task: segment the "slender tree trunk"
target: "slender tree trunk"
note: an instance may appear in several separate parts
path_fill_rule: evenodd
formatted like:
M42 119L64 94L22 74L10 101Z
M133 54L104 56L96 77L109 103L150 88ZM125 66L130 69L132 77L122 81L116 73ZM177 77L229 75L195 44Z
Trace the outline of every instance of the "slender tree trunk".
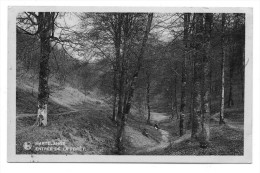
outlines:
M192 53L192 70L191 87L191 105L192 111L190 116L191 120L191 138L194 139L195 139L197 130L197 125L198 127L195 114L195 91L194 93L195 89L195 55L193 51Z
M233 92L232 81L232 75L233 71L234 70L230 69L229 84L229 91L228 106L229 108L233 106L234 104L232 92Z
M172 92L171 93L171 119L174 119L174 96Z
M191 129L192 128L192 124L193 108L193 60L191 59L192 55L191 57L191 53L190 51L188 55L189 59L189 71L190 71L188 80L189 82L187 86L189 86L189 116L188 129Z
M114 41L115 50L116 60L116 64L118 72L118 77L119 79L117 80L118 84L118 89L117 87L118 92L118 96L117 113L118 120L117 121L117 130L116 143L117 153L120 154L123 150L122 137L121 133L122 134L124 129L122 128L124 123L123 109L123 105L124 87L124 79L125 77L123 63L123 56L121 56L121 34L122 30L123 18L121 14L115 14L115 19L116 17L114 32L115 32Z
M194 112L192 124L192 138L198 139L200 131L202 131L201 122L200 124L202 117L202 110L201 95L201 91L202 83L201 85L202 70L202 66L201 61L202 57L201 57L199 52L202 50L202 47L200 43L202 43L203 27L203 14L201 13L196 13L195 16L195 35L194 45L193 45L195 49L194 60L194 93L193 91L194 97Z
M241 17L245 18L244 14L236 13L235 12L234 25L234 32L236 35L234 36L235 44L236 45L235 50L239 58L239 62L238 67L239 65L239 70L241 82L241 100L244 105L244 94L245 76L245 64L246 66L245 57L245 37L241 37L235 36L238 34L242 36L244 34L245 30L245 26L243 23L241 26Z
M210 57L209 68L210 72L209 73L209 110L211 116L212 111L211 113L212 109L212 61Z
M174 103L175 109L176 113L175 111L176 115L176 118L179 119L178 108L177 93L177 76L175 73L174 78Z
M119 83L118 98L118 118L119 118L117 122L118 122L118 128L117 132L116 145L118 150L118 154L122 154L124 150L123 143L123 137L122 135L124 131L125 121L125 114L123 112L123 106L124 88L124 79L125 77L124 72L124 68L121 68Z
M234 69L233 64L233 60L232 58L234 50L233 46L232 45L230 52L231 50L231 56L229 56L229 93L228 102L228 106L229 108L234 105L233 96L233 94L231 93L233 93L232 89L233 90L232 82L233 74L233 67Z
M226 15L224 12L222 15L222 29L221 46L221 52L222 56L221 67L221 100L220 111L219 124L223 124L225 123L224 120L224 112L225 96L225 92L224 94L225 88L225 67L224 69L225 65L225 43L224 45L225 41L224 34L225 28L224 30L225 25Z
M49 57L51 52L50 37L52 35L53 31L53 27L54 23L53 18L54 13L44 12L39 12L38 19L38 28L40 36L40 52L41 56L39 66L40 68L39 73L39 77L38 98L38 108L36 125L39 126L46 126L47 124L47 109L49 94L48 80L49 76Z
M242 57L242 68L241 79L242 83L241 81L242 85L242 101L244 104L244 92L245 78L245 43L241 44L243 45L242 52L243 52Z
M201 82L200 78L202 74L200 73L201 67L201 62L197 59L199 59L198 54L199 53L195 53L194 68L194 89L193 93L194 101L193 100L194 106L194 111L192 125L193 126L192 131L192 138L194 138L198 137L198 134L200 130L199 128L200 128L201 110L201 90L200 92L201 86Z
M147 108L148 117L147 120L147 124L150 124L150 115L151 117L150 112L150 73L149 75L147 71L146 74L147 79L146 90L146 94Z
M113 93L114 91L113 95L114 93L113 104L113 115L112 119L115 123L117 120L116 112L116 108L117 94L117 70L114 70L113 83L113 91L114 89Z

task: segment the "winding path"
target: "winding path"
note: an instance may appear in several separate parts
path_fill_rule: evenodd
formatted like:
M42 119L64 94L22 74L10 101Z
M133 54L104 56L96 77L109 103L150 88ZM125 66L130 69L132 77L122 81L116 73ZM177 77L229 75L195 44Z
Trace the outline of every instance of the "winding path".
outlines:
M127 132L129 133L130 132L129 136L132 136L132 144L136 147L137 147L137 150L133 152L135 154L147 152L151 152L157 150L165 148L170 145L169 136L169 132L165 130L161 129L157 130L160 132L162 136L162 140L158 143L153 141L153 140L146 137L139 132L138 136L137 137L137 134L130 133L132 132L128 130ZM151 121L158 123L167 119L169 117L162 113L151 112ZM139 138L139 142L137 146L133 141L136 141L137 138ZM129 126L128 127L129 129ZM140 141L141 140L143 141Z
M191 134L191 132L190 131L186 131L186 133L181 137L177 137L173 140L169 139L170 137L170 135L168 131L161 129L159 129L160 134L161 132L162 138L161 136L162 140L158 143L156 143L152 140L146 137L139 132L139 136L136 136L131 133L132 134L127 134L133 138L142 138L142 141L137 143L139 144L137 146L135 143L131 143L138 149L134 151L130 154L136 154L147 153L155 151L158 151L166 148L170 145L174 145L179 143L190 138ZM154 122L159 123L159 122L167 120L169 117L162 113L151 112L151 120Z

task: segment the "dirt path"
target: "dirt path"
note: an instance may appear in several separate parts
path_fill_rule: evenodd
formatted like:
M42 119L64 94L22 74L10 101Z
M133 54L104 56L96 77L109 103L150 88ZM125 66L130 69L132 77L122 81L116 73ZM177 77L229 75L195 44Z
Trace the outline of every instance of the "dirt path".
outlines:
M150 138L145 137L142 133L138 131L138 134L137 132L133 132L133 128L132 130L131 127L128 126L126 132L130 138L130 142L133 143L131 144L137 148L132 154L136 154L140 153L151 152L157 150L163 149L170 145L169 136L169 132L165 130L161 129L157 130L161 133L162 137L162 139L159 143ZM151 121L155 123L158 123L164 120L168 119L168 117L163 113L161 113L151 112Z
M168 115L167 117L165 113L163 113L151 112L151 121L158 123L165 120L169 118Z
M169 138L169 132L161 129L159 129L160 132L162 136L162 142L161 140L159 144L152 147L146 149L146 152L149 152L165 148L170 145Z
M190 131L186 131L185 135L184 135L181 137L177 137L174 139L170 139L170 135L168 131L161 129L157 130L161 133L162 137L161 135L162 140L159 143L146 137L140 132L138 133L130 133L129 128L128 131L128 135L131 136L132 136L132 140L136 140L139 139L139 142L134 142L130 140L130 141L137 149L130 154L143 154L155 151L159 151L164 149L168 147L170 145L174 145L179 143L190 138L191 134L191 132ZM167 120L169 117L162 113L151 112L151 118L152 122L157 123Z
M136 152L141 149L152 147L156 145L157 143L157 142L150 138L145 137L147 136L142 135L142 133L140 131L136 130L133 128L127 125L126 125L125 129L126 133L126 135L128 139L134 147L138 149L137 150Z

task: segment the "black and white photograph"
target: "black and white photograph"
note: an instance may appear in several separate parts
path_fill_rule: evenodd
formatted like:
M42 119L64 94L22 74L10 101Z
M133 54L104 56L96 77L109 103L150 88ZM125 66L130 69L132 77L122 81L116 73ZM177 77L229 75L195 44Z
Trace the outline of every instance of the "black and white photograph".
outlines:
M47 7L9 7L8 62L8 161L13 162L152 162L244 163L251 162L252 83L252 9L246 8L133 8Z

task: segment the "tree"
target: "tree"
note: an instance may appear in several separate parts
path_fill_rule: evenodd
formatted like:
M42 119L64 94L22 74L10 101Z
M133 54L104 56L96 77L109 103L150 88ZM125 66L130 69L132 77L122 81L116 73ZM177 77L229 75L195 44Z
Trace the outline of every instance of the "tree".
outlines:
M221 44L221 58L222 56L221 63L221 100L220 109L219 124L223 124L225 123L224 120L224 114L225 98L225 67L224 69L225 65L225 29L226 15L224 12L222 15L222 27Z
M184 53L182 65L182 79L181 98L180 112L182 117L185 117L185 112L184 114L186 103L186 86L187 82L186 80L187 76L186 71L186 57L188 53L188 37L189 37L188 33L189 31L190 15L189 13L185 13L184 16L184 35L183 39L184 45ZM184 135L183 134L183 121L180 121L180 136Z
M23 15L18 18L18 19L22 24L22 26L17 25L18 28L25 34L36 36L39 36L40 40L40 49L39 70L39 76L38 99L38 106L37 119L36 124L39 126L43 125L44 126L48 125L47 124L47 109L49 94L48 80L50 71L49 68L49 60L50 54L52 50L51 44L51 40L54 36L54 26L55 20L57 17L58 13L52 12L39 12L38 15L36 13L30 12L29 13L25 12ZM30 29L25 29L23 28L28 28Z
M197 139L200 143L201 147L206 147L209 140L209 120L210 116L209 103L209 97L210 92L209 83L210 77L209 64L210 36L212 20L213 16L209 13L205 15L205 27L203 19L204 18L204 14L199 13L195 15L195 22L196 20L195 29L195 35L193 38L193 47L195 48L194 63L194 113L192 123L192 138Z
M210 99L211 95L210 88L210 83L211 78L210 69L210 65L211 59L210 55L211 45L211 35L213 19L213 14L211 13L206 13L205 16L205 25L204 44L203 67L203 78L204 76L203 83L204 81L202 89L203 91L202 104L203 104L202 111L202 118L201 122L202 126L202 133L201 131L202 138L200 142L200 144L202 147L206 146L209 141L210 131L209 122L210 124L210 114L211 116L210 109Z
M233 94L233 85L232 81L233 77L234 65L233 59L234 51L234 47L235 46L231 45L231 51L230 49L231 55L230 57L229 55L229 90L228 103L228 107L230 107L234 105Z
M116 112L117 100L118 93L117 89L118 91L117 84L117 71L116 67L117 68L115 64L114 66L113 81L113 93L114 91L113 96L113 112L112 119L115 123L117 120L117 116Z
M153 13L149 13L147 16L147 24L144 32L142 41L141 42L141 47L139 52L137 55L137 63L134 71L132 76L129 81L131 82L129 82L125 91L125 95L123 111L118 113L119 119L120 117L119 125L117 133L116 145L118 150L118 154L122 154L122 153L124 149L123 145L122 136L124 131L126 120L126 118L130 112L133 96L136 85L136 84L138 77L142 64L143 57L146 46L147 41L148 39L148 35L150 31L153 17ZM121 90L119 88L119 93L123 91L123 87L124 83L123 81L124 77L124 67L121 66L121 74L120 78L119 87ZM128 27L126 27L124 31L126 32L130 32L130 29L129 24ZM124 48L125 47L128 40L129 39L125 38L124 42L125 44ZM125 34L125 36L130 36L127 34ZM126 22L125 25L130 23Z
M146 72L146 97L147 111L148 116L147 117L147 124L150 124L151 111L150 110L150 91L151 79L150 75L151 75L147 70Z
M51 36L53 36L54 32L54 25L56 13L43 12L39 12L39 14L37 18L38 22L38 29L40 38L41 50L40 68L39 75L38 103L37 124L39 126L43 125L46 126L47 124L47 109L49 93L48 81L49 73L49 59L51 51L51 47L50 40Z
M194 113L192 123L192 138L198 138L200 131L202 131L202 127L200 122L202 117L202 113L201 108L202 110L201 95L201 89L202 85L201 81L202 73L202 68L200 51L202 50L203 34L203 14L201 13L196 13L195 15L194 13L195 23L195 35L193 35L193 41L192 46L195 50L194 57L193 55L194 63L194 89L193 93L194 105Z

